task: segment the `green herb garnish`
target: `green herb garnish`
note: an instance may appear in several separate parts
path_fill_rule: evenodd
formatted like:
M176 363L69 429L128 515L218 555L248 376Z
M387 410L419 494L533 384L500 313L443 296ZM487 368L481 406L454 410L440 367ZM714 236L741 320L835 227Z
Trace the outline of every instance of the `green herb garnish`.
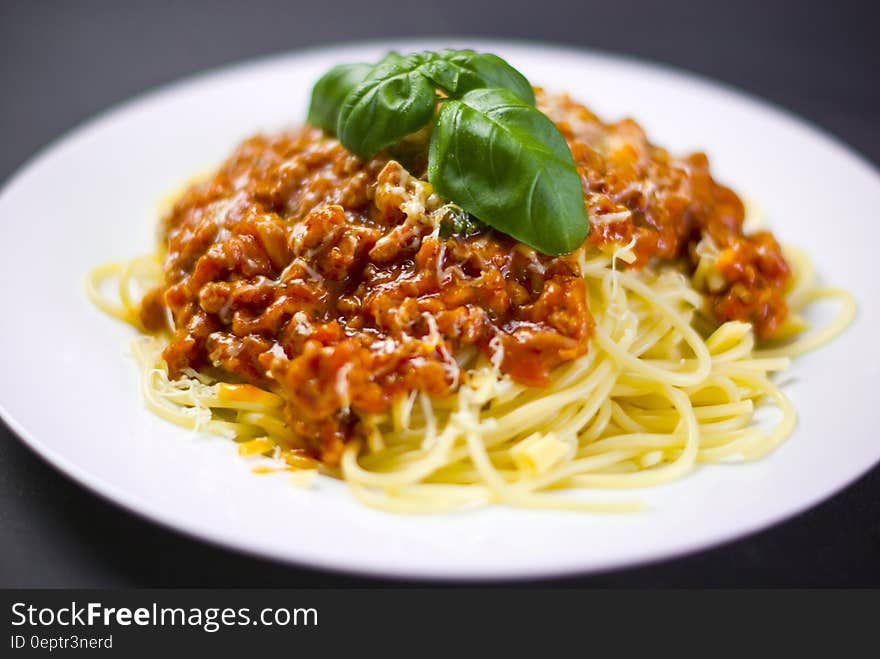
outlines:
M424 62L423 55L400 56L396 53L390 53L369 72L364 80L349 93L342 103L336 126L336 133L346 148L358 155L367 158L390 146L426 125L432 118L437 105L435 86L420 69Z
M441 233L471 235L480 225L465 218L485 223L547 254L569 253L583 242L589 229L581 182L566 141L551 120L534 107L534 93L526 78L502 59L494 55L466 50L401 54L391 52L375 65L355 64L334 67L315 84L309 111L309 122L337 135L348 150L367 159L434 122L428 152L428 178L436 191L458 205L464 212L441 221Z
M486 228L485 224L481 222L475 217L458 206L454 204L448 204L440 209L442 212L439 224L439 236L444 239L449 238L454 235L465 237L476 235L483 232Z
M439 53L424 53L425 62L421 70L442 90L452 97L457 98L472 90L482 88L500 88L509 89L531 105L535 104L534 92L530 83L522 74L497 55L486 53L480 53L470 50L446 50Z
M372 65L364 63L337 65L319 79L313 89L307 120L313 125L321 128L330 133L335 134L338 117L343 101L354 88L359 85L372 69Z

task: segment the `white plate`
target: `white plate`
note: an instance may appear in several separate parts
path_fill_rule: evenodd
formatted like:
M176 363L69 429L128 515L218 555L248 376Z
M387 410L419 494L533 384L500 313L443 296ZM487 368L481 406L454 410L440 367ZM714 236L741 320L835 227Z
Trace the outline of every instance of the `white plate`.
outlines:
M52 464L101 495L155 521L200 538L275 559L386 576L481 578L533 577L599 570L663 558L713 545L782 520L826 498L866 471L879 459L877 383L880 377L875 246L879 239L880 177L865 161L801 120L739 93L680 72L615 57L519 43L424 41L360 45L285 55L217 71L153 92L100 116L43 151L10 181L0 194L1 282L0 353L5 375L0 385L0 413L23 440ZM322 478L313 489L296 489L283 477L254 475L227 440L192 435L154 417L141 406L134 365L124 352L133 331L93 309L84 296L83 275L96 263L148 251L153 242L156 201L196 171L219 162L242 137L302 121L311 85L324 70L338 62L375 59L391 47L406 51L452 45L498 52L535 82L553 90L567 90L605 117L636 116L656 142L676 151L705 149L719 178L745 195L759 200L778 236L809 251L826 281L850 288L860 303L859 319L840 340L795 362L789 387L801 418L795 435L770 457L754 464L703 467L680 482L642 492L652 506L646 513L614 516L491 508L447 515L395 516L363 507L337 482Z

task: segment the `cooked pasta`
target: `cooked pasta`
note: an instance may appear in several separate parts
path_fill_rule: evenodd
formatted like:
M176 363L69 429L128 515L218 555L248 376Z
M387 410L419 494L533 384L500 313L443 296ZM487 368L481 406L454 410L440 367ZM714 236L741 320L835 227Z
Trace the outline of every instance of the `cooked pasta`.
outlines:
M147 407L172 424L233 439L260 471L318 472L345 480L356 497L372 506L396 512L438 511L495 503L526 507L595 511L636 510L643 497L600 496L603 490L641 488L679 479L703 463L758 459L793 433L796 411L775 380L794 358L832 339L846 328L856 313L854 298L841 289L819 286L808 257L795 249L782 250L768 231L746 232L744 207L735 193L712 180L704 154L677 159L650 143L632 119L607 125L566 96L549 96L538 90L538 106L565 137L581 179L591 227L589 237L572 252L551 257L475 220L435 191L417 162L403 166L404 156L384 151L372 158L358 158L316 127L247 140L217 172L191 185L164 211L160 245L156 254L99 266L89 275L88 294L98 307L142 332L133 347ZM826 298L838 305L833 321L812 328L804 316L809 305ZM760 408L776 409L773 420L758 421Z

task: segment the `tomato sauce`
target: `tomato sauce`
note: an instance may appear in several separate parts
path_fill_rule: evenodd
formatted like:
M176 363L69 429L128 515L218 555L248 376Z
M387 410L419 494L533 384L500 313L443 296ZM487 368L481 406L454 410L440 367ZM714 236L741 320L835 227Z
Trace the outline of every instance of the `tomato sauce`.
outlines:
M396 398L418 390L437 397L452 393L465 377L458 360L483 353L516 381L531 386L546 386L552 368L585 354L593 328L585 284L572 259L549 257L490 229L468 237L440 234L438 223L446 208L428 185L385 154L363 162L314 127L246 140L212 177L187 189L162 220L161 236L166 249L163 285L147 294L142 304L142 319L148 330L163 328L169 309L175 328L163 355L173 378L191 369L208 370L275 391L284 398L286 420L309 453L331 464L337 462L346 441L360 433L358 413L387 411ZM636 268L656 259L693 261L695 246L708 237L716 244L722 285L706 294L717 317L752 320L761 336L768 336L786 314L781 291L789 271L771 234L744 235L742 204L733 192L714 182L701 153L678 162L648 143L635 121L604 125L587 110L564 97L549 99L539 94L541 106L556 122L569 142L580 173L593 226L588 243L626 243L635 238Z
M743 228L745 212L743 203L733 191L715 181L710 174L708 158L702 152L675 159L664 149L650 143L641 127L632 118L606 125L586 108L564 95L549 98L539 92L539 106L553 119L569 143L585 189L585 197L591 221L591 233L587 240L593 245L626 244L635 239L634 251L637 257L634 267L642 267L652 260L683 260L696 267L701 253L712 252L715 256L715 267L720 275L705 292L709 308L719 320L741 320L751 322L760 338L770 338L788 314L784 291L791 274L780 247L771 233L764 231L747 234Z

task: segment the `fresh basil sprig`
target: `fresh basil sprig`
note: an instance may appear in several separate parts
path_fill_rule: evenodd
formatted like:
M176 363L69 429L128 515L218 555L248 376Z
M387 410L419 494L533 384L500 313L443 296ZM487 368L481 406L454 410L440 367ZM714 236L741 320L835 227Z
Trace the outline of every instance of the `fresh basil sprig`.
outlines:
M534 93L527 79L500 57L465 49L401 55L392 51L372 67L362 64L338 66L326 73L313 88L308 121L337 136L346 148L365 159L402 141L406 136L429 126L437 113L428 150L428 179L437 191L463 209L460 221L441 228L441 234L469 235L480 223L466 223L462 218L472 217L549 255L570 252L583 242L589 229L581 182L566 141L551 120L534 107Z
M337 119L336 132L341 142L351 151L358 155L368 158L426 125L433 116L437 101L434 84L420 71L425 59L420 53L404 57L394 53L388 53L344 99Z
M476 89L457 100L450 99L442 104L429 149L428 177L436 191L491 226L548 254L562 254L574 250L587 236L588 225L581 181L567 143L548 117L507 89Z
M510 88L528 102L534 104L534 93L528 82L521 74L499 57L467 50L447 50L440 53L427 51L404 56L392 51L376 64L345 96L336 116L335 131L346 148L363 157L370 157L427 124L431 119L438 100L436 88L456 98L473 89L491 87ZM335 98L327 102L315 96L328 96L316 87L312 105L331 105ZM332 112L326 112L322 122L328 124L333 120ZM331 86L332 80L324 84L334 92L340 85Z
M421 68L424 74L451 97L457 98L474 89L485 88L502 88L509 89L531 105L535 104L534 92L530 83L522 74L498 56L488 53L480 53L470 50L445 50L438 54L434 53L423 53L425 60Z
M362 82L373 68L371 64L361 63L336 65L317 81L313 89L307 120L310 124L335 134L338 117L343 102L350 92Z

